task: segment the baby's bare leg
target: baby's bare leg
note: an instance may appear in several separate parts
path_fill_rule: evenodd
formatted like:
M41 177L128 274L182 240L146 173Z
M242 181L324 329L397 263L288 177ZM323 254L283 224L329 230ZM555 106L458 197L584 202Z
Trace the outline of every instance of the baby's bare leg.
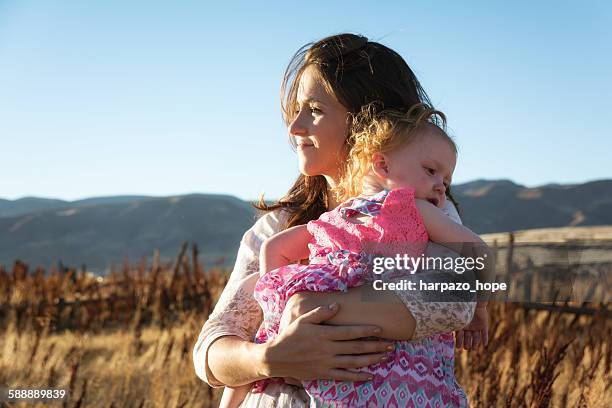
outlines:
M220 403L219 408L237 408L241 405L251 388L251 384L247 384L239 387L225 387Z

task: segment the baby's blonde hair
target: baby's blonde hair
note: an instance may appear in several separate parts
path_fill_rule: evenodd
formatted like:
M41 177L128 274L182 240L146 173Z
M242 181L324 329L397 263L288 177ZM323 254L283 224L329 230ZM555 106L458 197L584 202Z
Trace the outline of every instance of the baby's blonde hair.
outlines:
M378 153L386 153L426 135L432 133L427 131L434 129L435 133L446 139L456 153L457 149L454 141L446 134L446 117L442 112L424 104L416 104L406 114L395 110L384 110L376 112L375 107L368 105L352 118L351 136L353 144L348 155L347 166L342 178L334 190L337 200L343 201L363 193L373 193L381 188L372 172L373 154Z

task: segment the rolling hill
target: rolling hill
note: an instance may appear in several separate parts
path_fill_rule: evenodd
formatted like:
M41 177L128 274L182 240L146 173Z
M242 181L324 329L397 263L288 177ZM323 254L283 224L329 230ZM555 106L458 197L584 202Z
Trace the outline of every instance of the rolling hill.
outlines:
M576 185L550 185L533 188L528 188L506 180L487 181L479 180L472 182L453 186L453 192L459 203L464 223L478 233L487 233L542 228L575 226L612 225L612 180L595 181Z
M151 256L153 249L159 249L162 258L175 257L183 241L197 243L201 251L202 260L209 264L221 260L227 264L232 263L242 235L255 220L255 210L247 203L232 196L214 195L188 195L179 197L122 199L118 200L87 200L65 204L62 208L55 208L55 203L48 203L53 209L30 212L16 216L0 218L0 264L9 265L16 259L21 259L31 264L48 266L60 260L67 265L80 266L85 263L90 271L102 272L107 269L111 262L120 263L126 256L133 262L144 256Z
M61 260L64 264L76 266L86 264L89 270L102 273L109 268L111 262L120 263L126 256L133 262L144 256L150 256L156 247L163 258L175 257L183 241L196 243L206 264L222 261L226 265L232 265L242 234L254 223L256 212L250 204L235 197L225 195L193 194L184 196L168 197L124 196L91 198L72 202L31 197L15 200L0 200L0 264L9 265L16 259L21 259L32 265L49 266ZM459 202L464 223L480 234L541 228L605 225L612 225L612 180L595 181L576 185L548 185L535 188L528 188L506 180L478 180L453 186L453 193Z

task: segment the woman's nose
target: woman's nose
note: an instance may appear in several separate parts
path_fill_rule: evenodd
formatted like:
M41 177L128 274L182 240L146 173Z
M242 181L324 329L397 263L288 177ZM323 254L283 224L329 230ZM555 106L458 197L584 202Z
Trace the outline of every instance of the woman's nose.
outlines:
M300 136L307 135L308 129L305 122L301 111L295 117L291 123L289 124L288 131L290 135L295 135Z

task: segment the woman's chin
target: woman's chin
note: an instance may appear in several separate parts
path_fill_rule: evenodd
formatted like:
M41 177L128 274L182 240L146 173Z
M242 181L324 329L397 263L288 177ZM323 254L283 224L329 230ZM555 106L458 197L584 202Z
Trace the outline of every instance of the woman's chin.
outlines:
M336 162L331 164L319 161L301 161L301 159L298 163L299 170L302 175L311 177L316 176L326 176L326 178L336 179L337 174L336 167L338 166Z
M304 163L300 162L299 165L299 170L302 175L307 176L317 176L322 174L320 166L310 163Z
M315 171L309 171L304 169L300 169L300 173L305 176L309 176L311 177L320 175L321 174Z

